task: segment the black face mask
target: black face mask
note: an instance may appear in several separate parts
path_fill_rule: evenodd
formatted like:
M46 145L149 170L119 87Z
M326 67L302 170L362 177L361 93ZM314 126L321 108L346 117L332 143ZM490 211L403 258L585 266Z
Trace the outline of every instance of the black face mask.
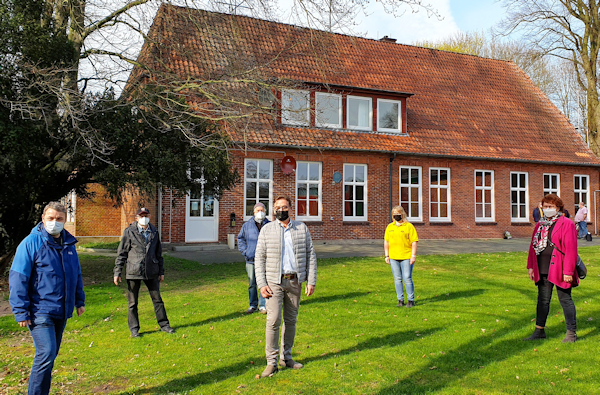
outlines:
M276 216L274 217L280 221L286 221L289 217L289 211L276 211L275 215Z
M401 221L402 217L401 215L394 215L393 217L395 221L399 221L397 222Z

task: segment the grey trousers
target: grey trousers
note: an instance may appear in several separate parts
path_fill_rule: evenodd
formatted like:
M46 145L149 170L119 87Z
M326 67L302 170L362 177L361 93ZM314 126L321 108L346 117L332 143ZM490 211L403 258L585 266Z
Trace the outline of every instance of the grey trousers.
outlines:
M301 286L297 278L293 280L282 279L281 284L268 284L274 295L266 300L267 319L266 324L266 340L265 349L267 364L277 366L278 354L285 360L291 360L292 356L291 351L293 346L296 330L296 325L301 295ZM281 341L281 353L279 346L279 329L281 325L282 315L284 323L282 330Z

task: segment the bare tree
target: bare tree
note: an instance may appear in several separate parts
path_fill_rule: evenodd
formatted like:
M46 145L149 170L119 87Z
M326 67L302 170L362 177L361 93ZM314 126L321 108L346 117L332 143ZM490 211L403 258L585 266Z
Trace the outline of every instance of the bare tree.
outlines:
M532 0L528 1L514 0L503 0L504 5L508 12L508 16L501 25L501 29L504 34L518 33L527 41L529 46L543 54L549 54L571 63L579 85L586 93L587 121L589 139L588 143L595 154L600 154L600 136L597 131L600 124L600 104L598 88L598 55L600 47L600 6L596 0Z

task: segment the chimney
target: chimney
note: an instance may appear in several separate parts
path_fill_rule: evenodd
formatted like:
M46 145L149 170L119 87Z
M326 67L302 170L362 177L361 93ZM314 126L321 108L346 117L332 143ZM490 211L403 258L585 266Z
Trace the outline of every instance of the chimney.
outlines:
M398 40L397 39L391 38L388 36L386 35L379 39L379 41L384 42L394 43Z

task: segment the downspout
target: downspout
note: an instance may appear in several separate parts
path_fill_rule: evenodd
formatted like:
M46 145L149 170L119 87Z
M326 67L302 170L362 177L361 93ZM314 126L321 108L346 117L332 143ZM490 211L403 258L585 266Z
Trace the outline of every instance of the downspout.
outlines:
M594 227L595 229L594 234L596 235L598 234L597 217L597 193L600 192L600 190L594 190Z
M162 186L159 182L158 189L158 230L160 236L161 234L161 241L162 239Z
M398 153L394 153L392 157L390 159L389 180L389 191L390 189L389 196L389 211L391 214L391 211L393 207L393 162L395 159Z
M170 191L169 210L169 243L173 242L172 241L172 222L173 198L173 192L171 188Z

